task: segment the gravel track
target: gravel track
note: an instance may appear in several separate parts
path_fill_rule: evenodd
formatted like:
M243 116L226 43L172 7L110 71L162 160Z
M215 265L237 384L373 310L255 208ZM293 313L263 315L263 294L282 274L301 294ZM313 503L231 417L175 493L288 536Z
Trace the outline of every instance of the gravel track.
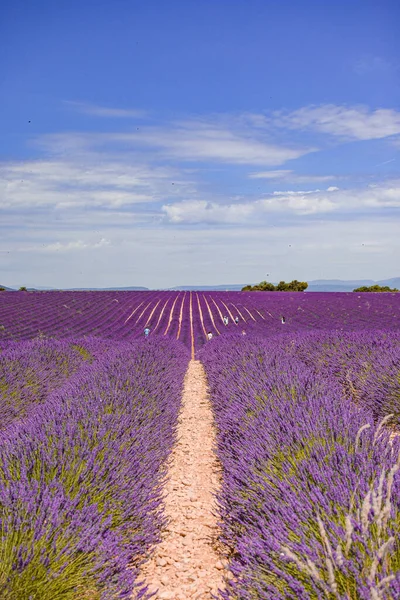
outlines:
M220 470L214 451L215 435L213 417L207 391L207 383L203 366L199 361L191 360L185 378L182 407L178 423L177 440L171 455L164 497L165 509L168 525L148 562L144 564L142 572L144 580L148 583L151 592L156 592L155 598L177 600L210 600L223 586L224 574L229 575L224 560L218 551L217 509L214 499L214 495L220 484Z

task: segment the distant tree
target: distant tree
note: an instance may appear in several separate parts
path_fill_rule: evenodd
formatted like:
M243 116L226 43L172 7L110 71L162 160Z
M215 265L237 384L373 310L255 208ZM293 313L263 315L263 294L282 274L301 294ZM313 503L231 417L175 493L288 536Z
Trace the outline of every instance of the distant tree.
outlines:
M301 292L306 290L308 286L308 282L301 282L297 280L294 280L289 283L288 283L285 291L292 291Z
M0 287L0 292L6 291L6 288L1 286Z
M19 289L19 291L27 291L27 288L25 286L21 286Z
M256 287L258 291L275 291L275 287L273 284L266 281L263 281L255 287Z
M388 286L380 286L376 284L375 285L369 286L362 286L353 290L355 292L398 292L400 291L396 288L391 288Z
M283 281L280 281L278 285L277 285L275 289L276 291L295 292L301 292L306 290L308 286L308 282L301 282L297 280L292 280L291 282L287 283Z
M271 283L263 281L253 286L249 285L245 286L241 291L274 291L297 292L302 292L306 290L308 286L308 282L301 282L297 280L294 280L288 283L281 281L275 286Z

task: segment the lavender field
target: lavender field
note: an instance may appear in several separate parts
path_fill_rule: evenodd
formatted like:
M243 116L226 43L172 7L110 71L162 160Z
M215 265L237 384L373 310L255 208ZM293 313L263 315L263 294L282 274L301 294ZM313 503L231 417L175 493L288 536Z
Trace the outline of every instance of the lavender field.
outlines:
M400 294L346 293L317 293L307 294L279 292L270 293L234 292L93 292L17 292L0 294L0 350L9 340L24 340L39 337L57 338L93 336L115 340L131 340L143 337L143 331L147 324L151 331L149 336L161 336L180 340L187 346L197 350L205 343L209 331L215 336L244 329L248 333L268 336L282 332L281 316L285 317L285 328L294 333L318 329L351 331L383 329L400 330ZM225 328L223 316L228 316L229 322ZM238 325L233 321L238 316Z
M130 597L137 584L138 562L148 548L158 540L163 518L160 508L160 488L164 474L163 466L173 443L183 378L189 358L187 348L172 340L109 343L99 340L39 340L15 343L1 353L0 403L4 426L0 434L0 508L1 528L0 551L0 597L8 600L100 598L108 599Z
M161 498L168 457L174 444L184 376L191 357L200 360L205 367L216 426L218 456L222 469L222 485L218 495L222 538L234 577L220 597L237 600L274 599L400 599L400 402L400 294L177 292L17 292L0 294L0 598L7 600L109 599L147 596L139 581L139 567L152 545L158 542L164 521ZM147 340L143 336L146 325L151 330Z
M270 340L261 338L247 339L240 344L226 337L205 348L201 354L208 378L217 426L218 455L223 467L223 485L219 496L223 539L230 551L231 565L235 578L223 598L250 599L395 599L400 597L400 437L395 435L400 429L400 334L387 331L369 332L323 332L286 335Z

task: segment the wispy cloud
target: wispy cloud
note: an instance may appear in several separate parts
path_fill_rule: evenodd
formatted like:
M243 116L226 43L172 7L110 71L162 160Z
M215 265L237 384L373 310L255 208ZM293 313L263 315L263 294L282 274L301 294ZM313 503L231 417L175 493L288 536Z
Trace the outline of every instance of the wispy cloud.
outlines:
M332 180L330 175L296 175L293 170L284 169L275 171L266 171L270 167L278 167L316 151L324 144L323 136L334 137L340 143L358 140L371 140L400 135L400 111L381 108L374 110L361 106L320 105L303 107L294 111L277 111L267 114L211 115L207 117L158 123L147 121L145 125L120 132L92 133L72 132L43 136L36 141L43 150L64 156L69 154L84 155L89 152L109 150L151 155L152 159L170 164L183 163L219 163L225 165L249 165L261 170L251 174L250 178L284 179L301 183ZM97 111L111 111L122 116L137 112L84 106L84 110ZM298 136L304 133L309 142L298 141ZM297 131L297 142L289 141Z
M269 171L255 172L249 174L249 178L254 179L264 179L276 181L283 181L293 183L312 183L325 182L334 180L339 178L337 176L321 175L297 175L294 171L290 170L273 170Z
M382 162L379 163L375 165L375 167L382 166L389 164L395 161L395 158L392 158L392 159Z
M291 147L274 143L264 139L266 134L252 128L235 128L233 124L231 129L216 124L193 121L176 123L173 127L148 127L132 134L124 134L116 135L113 139L127 143L141 143L161 150L163 155L171 159L178 159L182 161L217 161L223 163L233 164L274 166L283 164L287 161L295 159L315 150L315 148L305 147Z
M166 216L168 221L175 224L186 223L199 223L210 224L214 223L229 224L241 224L249 218L254 212L254 205L241 203L233 204L219 204L214 202L201 200L194 200L168 205L164 205L162 209Z
M190 182L185 182L177 169L145 164L131 164L124 159L118 160L116 156L105 154L88 155L87 154L84 161L71 158L7 163L0 164L0 208L16 209L20 207L30 207L49 206L61 208L72 207L108 207L113 208L160 201L171 195L178 195L192 189ZM174 187L170 186L173 181Z
M111 241L105 238L102 238L97 241L89 241L77 240L66 242L58 242L47 244L38 244L31 246L24 246L18 249L19 251L28 252L33 252L31 251L50 253L82 251L83 250L94 250L106 247L111 245Z
M146 111L138 109L132 109L112 108L100 106L94 104L72 101L64 101L64 104L76 111L89 116L109 118L134 118L134 119L146 117L147 113Z
M364 106L352 106L321 105L304 107L292 112L278 111L274 113L274 121L276 125L284 128L296 130L310 130L337 136L351 140L363 140L384 138L400 133L400 112L393 109L381 109L372 110Z
M278 166L315 151L316 147L275 142L267 131L255 125L246 118L221 116L202 120L179 121L155 125L148 125L134 128L130 131L103 133L89 133L69 132L65 134L52 134L43 136L37 140L37 144L44 150L62 155L73 152L79 154L98 149L111 147L140 153L152 151L154 158L165 161L198 162L216 162L235 165Z

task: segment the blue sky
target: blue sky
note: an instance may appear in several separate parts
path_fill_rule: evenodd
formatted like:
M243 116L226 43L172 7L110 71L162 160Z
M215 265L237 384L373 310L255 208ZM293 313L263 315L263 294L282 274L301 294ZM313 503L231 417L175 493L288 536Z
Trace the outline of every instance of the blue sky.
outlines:
M143 285L156 288L184 284L242 283L270 279L364 278L381 279L399 275L400 237L400 45L398 31L400 4L396 1L340 0L336 2L251 0L155 1L7 1L0 11L1 54L0 59L0 283L7 285L90 286Z

